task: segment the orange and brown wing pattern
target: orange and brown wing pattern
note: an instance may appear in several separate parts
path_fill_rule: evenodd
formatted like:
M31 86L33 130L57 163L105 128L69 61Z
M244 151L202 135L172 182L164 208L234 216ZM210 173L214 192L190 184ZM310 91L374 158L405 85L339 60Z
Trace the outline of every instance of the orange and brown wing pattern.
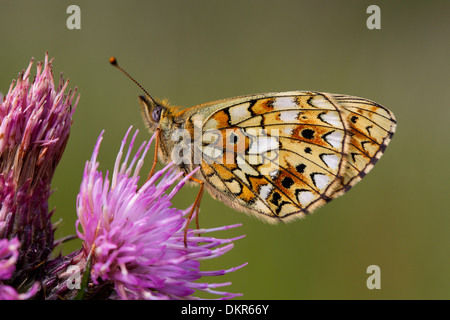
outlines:
M203 123L202 132L203 137L201 171L207 184L216 196L232 207L267 218L271 221L301 217L346 191L365 175L381 155L393 132L393 127L383 119L393 119L392 115L382 107L374 104L369 105L367 100L348 96L299 91L250 96L231 99L213 111L209 105L209 114ZM387 137L382 137L380 126L385 129Z

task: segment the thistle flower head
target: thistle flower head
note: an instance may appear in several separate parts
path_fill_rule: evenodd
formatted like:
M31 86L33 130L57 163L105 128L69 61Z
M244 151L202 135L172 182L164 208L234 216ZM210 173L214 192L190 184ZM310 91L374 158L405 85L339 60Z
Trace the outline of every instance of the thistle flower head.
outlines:
M230 283L213 284L196 282L204 276L216 276L225 274L236 270L244 265L226 270L210 271L200 271L200 260L213 258L223 254L232 248L234 239L218 239L203 235L209 232L223 230L237 226L226 226L213 229L197 229L188 231L186 248L183 239L187 220L185 216L191 209L181 210L172 207L171 200L189 177L184 177L181 182L175 183L184 175L177 172L173 164L168 165L140 187L138 187L139 173L152 140L142 144L134 156L130 156L137 132L133 136L124 160L122 159L130 128L122 142L110 181L107 173L104 179L98 168L97 157L102 137L98 138L91 160L86 164L83 179L77 201L77 225L78 235L84 242L84 249L86 256L92 251L92 270L91 277L95 283L106 282L114 283L115 293L110 298L133 299L198 299L193 294L199 291L217 294L224 298L232 298L238 294L217 291L213 289Z
M44 62L37 63L37 71L34 80L30 85L30 72L33 62L33 58L27 69L19 74L17 81L12 83L7 94L2 100L0 104L0 172L5 173L11 172L16 184L20 186L30 179L32 180L31 188L40 181L50 182L55 168L61 157L68 139L72 116L78 100L73 104L75 93L70 90L67 96L64 92L68 85L68 81L61 80L58 87L55 87L52 71L52 61L48 60L47 54Z
M45 61L37 64L37 71L34 80L30 82L31 61L27 69L19 74L18 80L12 83L5 97L0 96L0 223L0 239L10 239L17 238L20 242L19 255L17 260L15 273L10 281L17 284L32 278L30 272L37 273L41 269L36 267L41 265L52 251L54 239L53 235L54 229L50 220L52 213L48 211L48 199L50 195L50 185L56 167L60 160L68 139L72 115L78 100L73 103L75 92L64 95L69 82L61 80L59 86L55 88L52 72L52 63L46 54Z

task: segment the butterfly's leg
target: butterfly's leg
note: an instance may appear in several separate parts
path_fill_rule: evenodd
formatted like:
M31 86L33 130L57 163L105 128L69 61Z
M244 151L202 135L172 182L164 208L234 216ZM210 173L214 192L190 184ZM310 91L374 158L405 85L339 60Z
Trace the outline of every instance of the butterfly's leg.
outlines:
M160 128L157 128L156 130L156 134L155 151L154 155L153 164L151 170L148 176L147 181L153 176L157 161L158 157L158 150L160 135Z
M187 219L184 235L184 244L186 248L187 246L187 233L190 222L195 212L196 216L196 225L197 229L199 228L198 215L200 204L202 198L204 185L204 182L198 179L191 177L189 179L195 182L200 184L200 189L195 200Z
M196 228L199 229L199 214L200 204L202 199L203 193L203 181L193 178L190 179L200 184L201 186L201 190L199 190L198 197L199 195L198 203L195 212L196 224ZM200 234L199 235L200 237Z

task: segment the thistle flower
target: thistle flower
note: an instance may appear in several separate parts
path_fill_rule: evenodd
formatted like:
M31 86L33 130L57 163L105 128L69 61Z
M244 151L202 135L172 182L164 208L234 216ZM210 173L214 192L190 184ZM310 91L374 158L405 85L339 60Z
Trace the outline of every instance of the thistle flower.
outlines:
M133 136L124 160L122 161L125 146L131 126L123 140L117 156L113 173L110 182L107 171L105 179L98 169L97 157L102 139L103 131L98 139L91 160L86 163L83 179L77 199L77 234L83 241L83 251L86 258L92 251L92 269L91 278L96 285L111 283L115 289L110 298L131 299L199 299L192 294L200 291L216 294L226 299L240 295L213 290L214 288L229 285L230 283L214 284L195 282L205 276L219 276L236 270L247 264L226 270L208 271L199 271L200 260L209 259L222 255L233 247L233 241L242 237L230 239L218 239L203 235L209 232L237 227L238 225L227 226L211 229L188 230L186 248L183 239L187 220L185 216L191 209L181 210L172 207L171 200L190 176L184 177L178 184L174 183L182 177L182 173L177 173L173 164L168 165L140 187L138 187L139 173L153 138L147 143L143 143L129 163L132 149L137 133ZM165 192L174 185L170 193Z
M78 100L73 104L75 92L64 94L69 82L61 80L59 86L55 89L52 72L52 61L48 61L47 53L44 61L37 64L37 71L34 81L30 84L29 77L33 59L25 71L19 74L17 81L12 83L6 96L0 96L0 223L0 239L17 239L20 243L14 274L9 278L8 283L18 285L28 281L30 285L43 276L42 262L46 261L54 246L54 228L50 220L52 213L48 209L51 180L61 157L68 139L72 115Z
M180 210L172 207L171 200L189 178L177 173L173 164L167 166L139 188L137 184L141 167L153 139L141 145L136 154L130 158L137 131L132 139L124 160L121 160L131 127L123 140L112 175L111 181L98 170L97 157L103 135L98 138L91 160L87 162L77 201L77 234L84 242L82 248L64 256L52 257L51 253L58 241L54 240L54 227L51 222L52 213L48 209L51 182L55 169L61 158L68 139L72 116L79 99L74 102L75 91L64 94L69 82L61 79L59 86L55 89L52 73L52 63L46 54L45 62L37 64L37 73L34 80L30 85L29 77L33 60L12 84L4 99L0 94L0 299L71 299L77 294L68 281L72 278L69 267L77 267L89 277L89 297L102 297L126 299L199 299L194 295L197 291L215 294L224 299L235 297L239 294L216 291L215 287L228 286L229 282L213 284L199 282L203 276L219 276L239 269L246 264L225 270L209 271L200 271L200 261L220 256L233 247L233 241L242 238L221 239L205 236L208 232L224 230L239 226L233 225L210 229L187 230L187 246L183 245L187 221L185 217L191 208Z
M16 262L19 256L19 251L20 243L16 237L10 240L6 239L0 239L0 281L7 280L12 277L12 275L15 269ZM39 283L36 282L31 288L28 292L20 294L12 287L8 285L4 285L0 283L0 300L24 300L34 296L39 288ZM0 222L0 227L2 224Z
M0 280L5 280L9 279L12 275L14 271L16 262L19 255L18 249L20 245L20 243L16 237L10 240L6 239L0 239Z

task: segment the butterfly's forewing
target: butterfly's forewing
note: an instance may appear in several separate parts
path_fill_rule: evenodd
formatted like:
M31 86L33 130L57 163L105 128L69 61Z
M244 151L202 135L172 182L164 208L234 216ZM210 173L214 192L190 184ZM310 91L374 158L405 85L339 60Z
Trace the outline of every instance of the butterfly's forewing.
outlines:
M259 217L266 217L270 221L301 217L334 198L344 193L364 177L383 153L395 130L395 120L393 114L382 106L365 99L343 95L296 91L283 93L273 93L233 98L201 105L193 117L203 120L202 133L203 137L201 171L211 193L231 206Z

